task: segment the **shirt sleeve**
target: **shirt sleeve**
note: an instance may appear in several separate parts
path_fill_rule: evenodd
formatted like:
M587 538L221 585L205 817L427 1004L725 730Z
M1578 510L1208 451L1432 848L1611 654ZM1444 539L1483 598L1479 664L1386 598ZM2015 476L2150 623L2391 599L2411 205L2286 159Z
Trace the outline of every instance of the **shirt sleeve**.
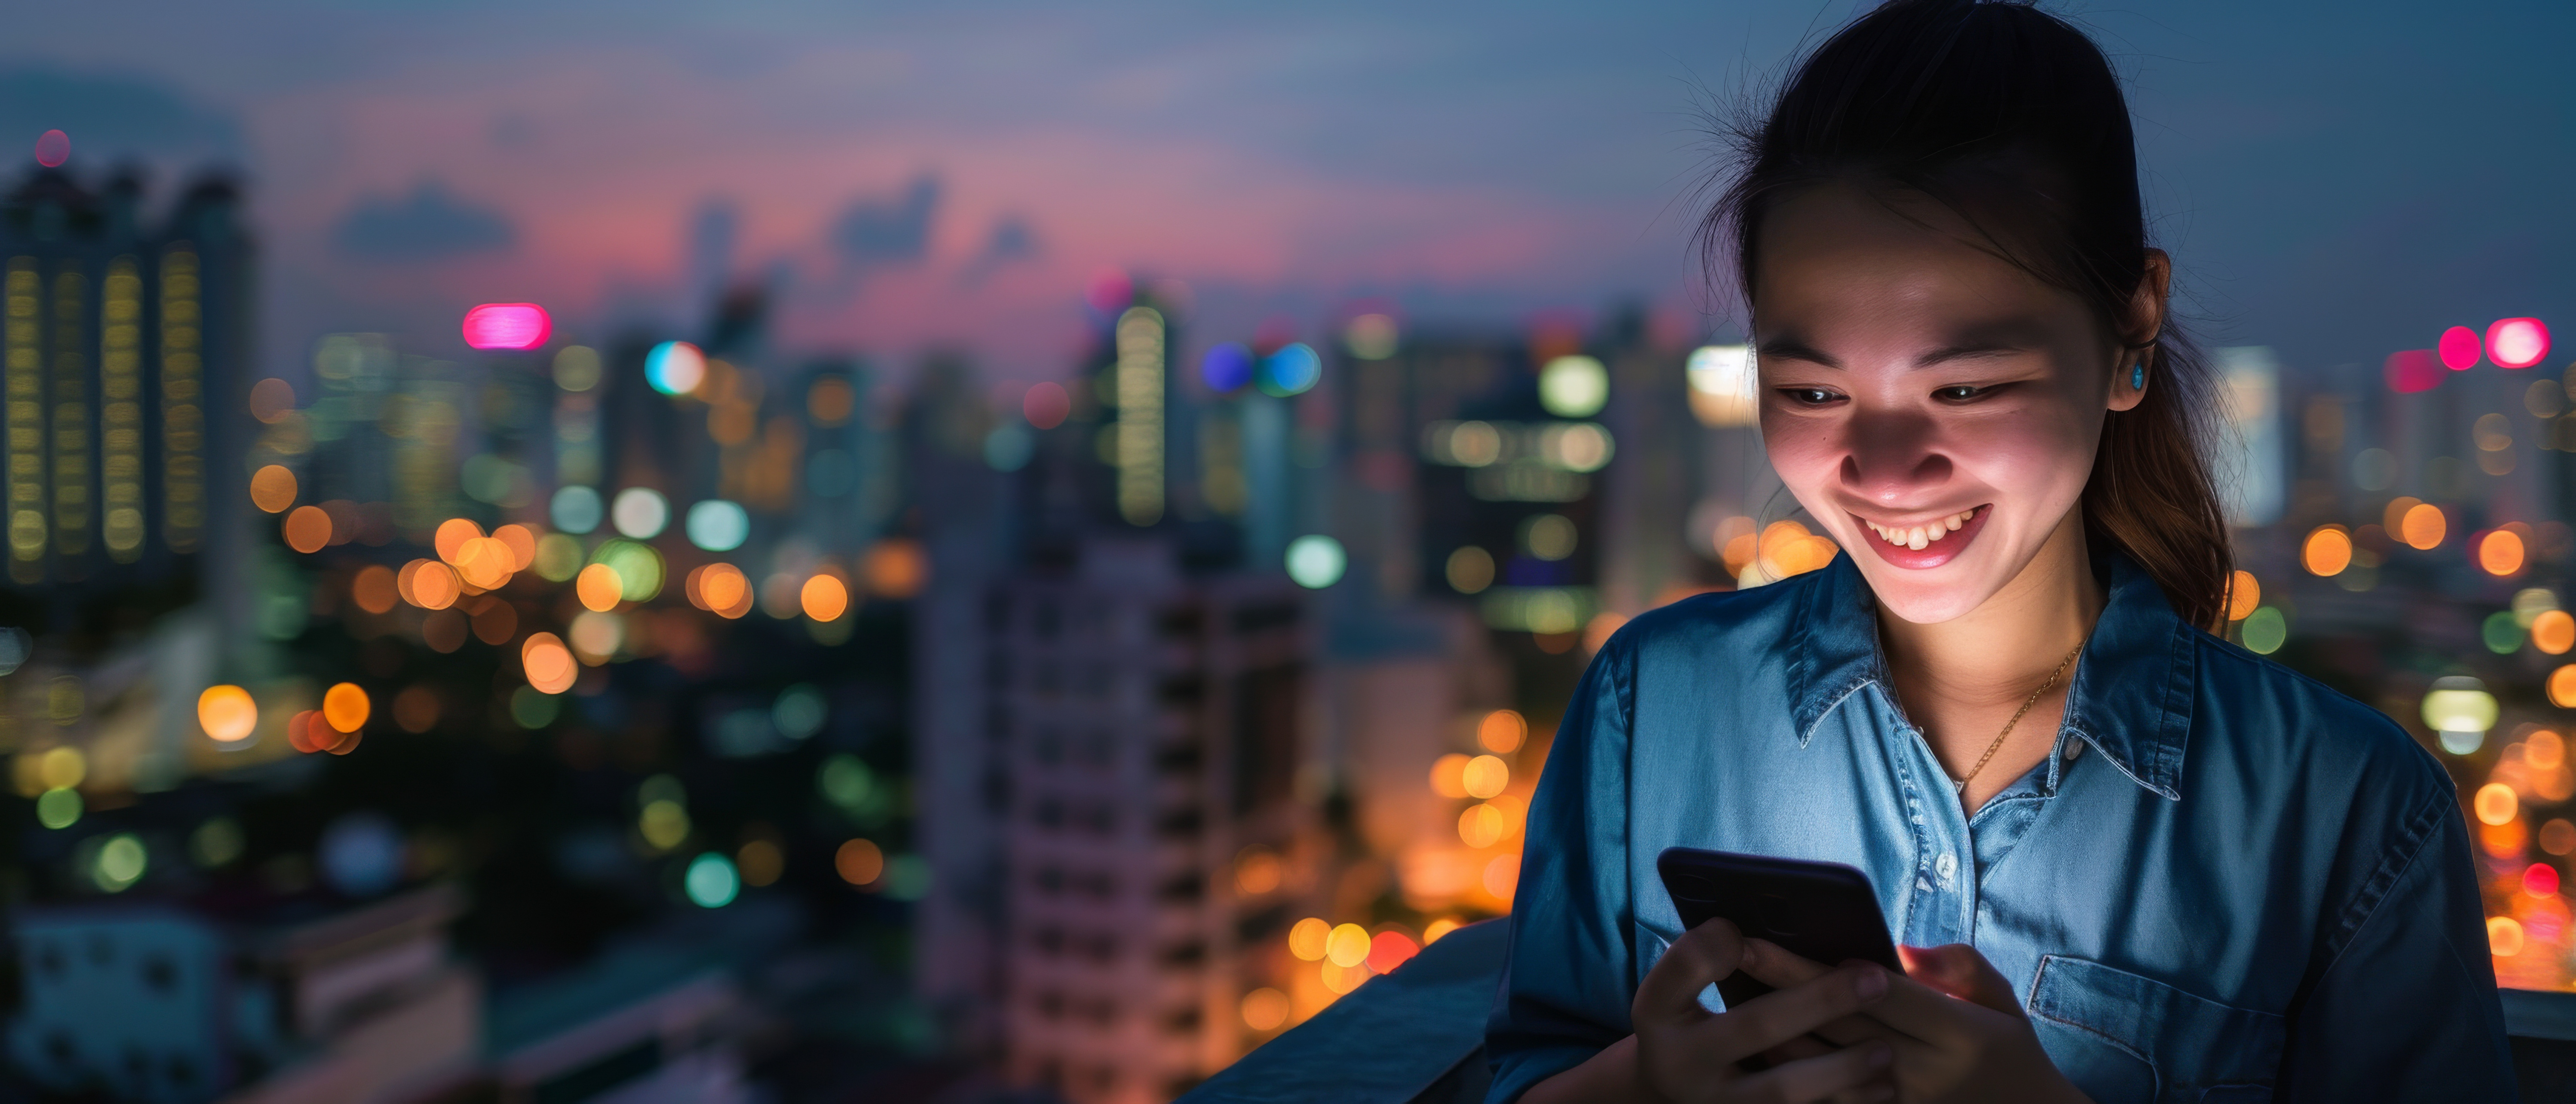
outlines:
M2375 902L2363 901L2349 939L2293 1014L2280 1086L2283 1101L2420 1100L2512 1102L2518 1098L2464 819L2455 796L2446 785L2405 827L2391 865L2372 881L2389 887Z
M1629 726L1626 647L1615 638L1588 667L1560 724L1531 805L1512 913L1509 948L1485 1042L1493 1073L1487 1104L1509 1104L1537 1083L1577 1065L1631 1033L1632 912L1626 875Z

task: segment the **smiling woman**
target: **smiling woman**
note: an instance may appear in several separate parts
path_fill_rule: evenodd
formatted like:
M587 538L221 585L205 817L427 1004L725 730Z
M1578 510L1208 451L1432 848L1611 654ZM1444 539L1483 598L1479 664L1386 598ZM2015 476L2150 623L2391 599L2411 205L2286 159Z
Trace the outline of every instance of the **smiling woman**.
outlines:
M1705 224L1749 298L1762 440L1781 481L1846 556L1775 585L1678 602L1637 617L1602 645L1560 724L1527 816L1507 978L1487 1038L1497 1101L1866 1099L2132 1102L2217 1099L2511 1099L2510 1067L2463 823L2449 776L2385 716L2216 638L2237 575L2203 451L2212 389L2165 315L2171 262L2148 242L2125 96L2100 49L2067 23L2022 2L1891 0L1800 62L1761 121L1742 130L1745 165ZM1904 968L1809 962L1718 919L1690 928L1657 884L1658 853L1677 847L1840 863L1866 876L1881 914L1833 921L1888 929ZM2279 647L2280 611L2244 609L2247 648ZM1706 1008L1701 994L1740 973L1760 982L1738 1007Z

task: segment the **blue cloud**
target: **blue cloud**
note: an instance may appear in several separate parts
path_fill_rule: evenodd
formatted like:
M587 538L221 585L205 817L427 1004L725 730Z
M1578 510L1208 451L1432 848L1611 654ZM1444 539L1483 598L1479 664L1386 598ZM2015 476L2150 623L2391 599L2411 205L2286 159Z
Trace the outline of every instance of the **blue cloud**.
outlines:
M339 220L332 233L333 245L344 255L363 260L385 262L417 262L443 260L477 253L506 251L516 243L516 230L504 214L454 196L438 181L422 180L406 198L367 196Z
M926 255L931 226L943 187L936 175L926 173L916 178L899 197L863 198L852 202L830 228L831 243L851 268L876 264L917 261Z

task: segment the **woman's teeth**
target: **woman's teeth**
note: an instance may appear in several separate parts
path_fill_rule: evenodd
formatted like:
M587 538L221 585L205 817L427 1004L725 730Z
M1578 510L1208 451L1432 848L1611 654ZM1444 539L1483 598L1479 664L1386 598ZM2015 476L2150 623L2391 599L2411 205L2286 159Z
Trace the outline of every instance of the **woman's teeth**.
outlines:
M1891 544L1919 550L1964 526L1976 513L1971 509L1922 525L1907 527L1884 526L1864 520L1872 531Z

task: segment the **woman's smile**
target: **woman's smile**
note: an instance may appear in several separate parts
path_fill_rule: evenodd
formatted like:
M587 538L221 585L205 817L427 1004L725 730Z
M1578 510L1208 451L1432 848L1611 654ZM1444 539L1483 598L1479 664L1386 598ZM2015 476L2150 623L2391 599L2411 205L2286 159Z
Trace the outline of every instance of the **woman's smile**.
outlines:
M1951 560L1969 545L1992 512L1991 504L1985 504L1922 522L1880 522L1854 513L1852 517L1876 536L1868 544L1887 563L1900 568L1920 570L1936 567Z

